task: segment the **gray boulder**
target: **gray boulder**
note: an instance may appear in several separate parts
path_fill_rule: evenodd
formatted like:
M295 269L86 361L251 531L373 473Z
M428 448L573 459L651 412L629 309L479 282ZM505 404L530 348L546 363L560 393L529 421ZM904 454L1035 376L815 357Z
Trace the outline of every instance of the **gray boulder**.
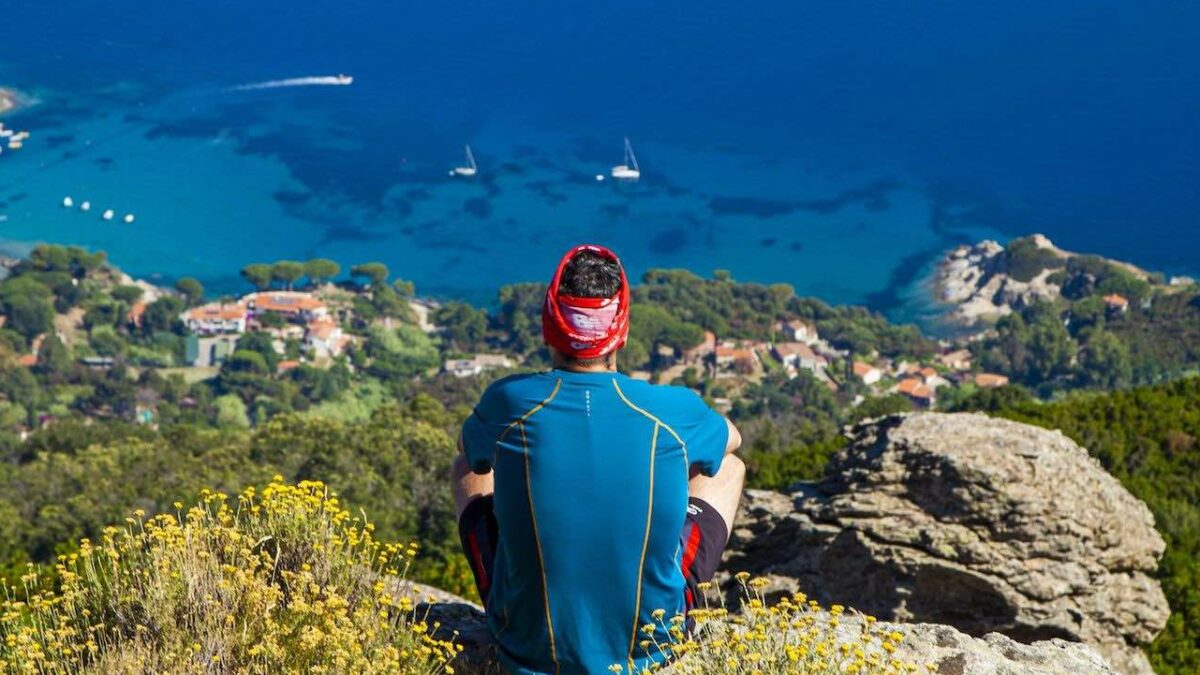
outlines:
M1131 495L1082 448L1058 432L979 415L928 413L887 418L859 425L850 432L850 443L829 463L823 482L798 486L790 495L748 490L724 567L769 577L777 591L801 590L825 603L841 603L888 620L943 623L975 636L998 632L1020 643L1052 644L1067 649L1059 640L1085 643L1098 649L1120 673L1152 673L1141 648L1163 630L1170 610L1153 574L1165 545L1146 506ZM1017 643L1005 642L1002 651L1022 652ZM969 670L955 672L1009 672L1004 670ZM1000 637L988 637L989 644L999 645Z

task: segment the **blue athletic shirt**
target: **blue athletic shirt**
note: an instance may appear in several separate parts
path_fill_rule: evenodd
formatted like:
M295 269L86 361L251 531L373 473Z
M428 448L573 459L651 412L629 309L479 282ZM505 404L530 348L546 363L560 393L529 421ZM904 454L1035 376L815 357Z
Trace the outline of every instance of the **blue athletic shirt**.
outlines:
M637 671L664 657L653 647L641 649L643 624L656 623L651 612L663 608L668 618L685 611L680 536L685 523L690 466L709 476L717 474L724 456L728 432L725 420L692 391L681 387L652 385L617 373L556 371L510 376L491 384L462 428L465 456L476 473L495 470L495 511L500 535L486 603L489 627L498 644L505 669L518 675L604 674L614 663ZM660 643L669 639L660 626L655 636Z

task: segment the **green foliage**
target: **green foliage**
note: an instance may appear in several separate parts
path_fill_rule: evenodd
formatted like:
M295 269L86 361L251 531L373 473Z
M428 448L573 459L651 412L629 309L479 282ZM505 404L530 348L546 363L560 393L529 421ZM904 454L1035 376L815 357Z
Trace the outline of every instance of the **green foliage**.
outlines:
M357 278L366 278L370 287L376 289L385 284L390 273L386 265L378 262L370 262L356 265L351 268L351 276Z
M201 283L193 277L185 277L178 280L175 285L175 289L184 296L188 306L193 306L198 304L203 300L204 294L204 289Z
M634 303L630 311L630 337L650 346L665 345L677 350L686 350L699 344L703 339L703 329L698 325L679 320L665 309L657 305Z
M461 302L451 302L438 307L432 314L431 319L434 324L445 327L444 337L453 350L462 352L478 350L483 347L488 327L488 313Z
M305 268L304 264L296 261L283 260L273 263L270 267L271 280L282 282L286 288L290 290L298 279L304 276Z
M780 452L757 450L752 448L740 453L747 465L747 486L756 489L784 490L798 481L813 480L819 479L830 457L839 449L845 445L845 438L837 436L814 443L796 446Z
M135 285L122 285L113 288L110 294L114 299L129 305L133 304L140 300L144 293L144 289Z
M341 269L339 264L332 260L321 258L308 260L304 265L304 274L310 281L313 285L320 285L336 277L340 273Z
M867 398L852 411L851 417L853 421L880 417L898 413L910 412L914 409L912 402L905 396L898 394L890 394L885 396L878 396Z
M1011 241L1006 247L1005 252L1006 270L1009 276L1018 281L1027 282L1031 280L1046 269L1062 267L1067 263L1050 250L1038 247L1031 238L1019 238Z
M55 333L47 334L41 345L37 358L36 369L39 374L52 380L60 380L67 377L72 366L72 359L66 347Z
M52 330L54 315L53 292L45 285L28 276L16 276L5 280L0 285L0 311L8 318L6 327L17 332L29 340L38 335Z
M1093 334L1084 347L1080 361L1080 368L1085 384L1100 388L1119 388L1128 386L1132 380L1132 367L1129 347L1111 332L1098 331Z
M142 318L142 331L148 334L160 331L165 332L173 332L181 334L184 330L180 316L185 308L184 302L177 297L164 295L147 306Z
M219 397L214 400L217 415L216 416L218 426L223 428L240 429L249 428L250 424L246 405L237 395L228 394Z
M244 266L241 271L241 276L258 290L265 290L270 287L272 279L272 268L270 265L259 263Z
M427 334L414 326L405 325L391 331L382 327L373 327L370 331L365 347L366 354L371 360L368 370L374 376L388 382L411 377L439 365L440 361L436 346Z

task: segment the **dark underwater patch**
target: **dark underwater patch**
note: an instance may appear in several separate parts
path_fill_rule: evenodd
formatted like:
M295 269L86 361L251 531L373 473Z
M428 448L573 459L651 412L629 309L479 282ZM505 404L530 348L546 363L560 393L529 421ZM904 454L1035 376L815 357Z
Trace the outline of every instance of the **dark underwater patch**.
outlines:
M349 241L382 241L385 237L379 234L372 232L365 228L349 224L341 223L327 226L324 235L322 239L322 243L329 243Z
M73 143L75 139L75 135L63 133L65 134L53 134L46 137L43 142L48 149L55 149Z
M765 248L769 248L774 247L778 240L775 238L765 238L760 241L760 246Z
M650 252L659 255L665 255L675 253L682 250L687 247L689 238L688 231L683 228L670 228L655 236L651 241L649 245Z
M626 204L606 204L600 206L599 209L600 213L610 218L620 218L627 217L630 213L630 207Z
M303 205L312 199L312 193L308 192L280 190L273 193L272 197L277 202L286 206L296 206Z
M480 197L466 199L463 204L463 211L479 219L486 219L492 214L492 207L491 203L488 199Z
M889 192L901 186L897 181L882 179L864 186L844 191L833 197L819 199L794 201L748 197L737 197L719 196L711 198L709 204L711 210L718 215L743 215L766 219L787 215L799 211L807 211L822 215L828 215L855 204L862 204L867 210L877 212L891 207L887 197Z
M796 203L779 200L748 197L713 197L708 204L710 208L716 215L731 216L751 216L764 219L787 215L794 212L799 208Z

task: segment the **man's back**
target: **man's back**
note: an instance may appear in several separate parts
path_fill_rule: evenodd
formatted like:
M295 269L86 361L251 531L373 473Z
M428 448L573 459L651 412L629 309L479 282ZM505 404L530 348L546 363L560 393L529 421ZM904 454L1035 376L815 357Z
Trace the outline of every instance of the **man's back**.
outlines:
M709 409L695 393L683 388L654 386L613 372L556 371L511 377L492 384L463 428L464 451L474 471L495 470L495 515L500 536L490 579L486 580L488 619L509 670L519 673L603 673L613 664L641 666L658 651L640 649L640 626L653 622L651 612L662 608L668 617L684 612L685 583L681 567L684 551L679 538L687 515L689 468L696 465L706 476L716 474L725 452L727 429L724 419Z

